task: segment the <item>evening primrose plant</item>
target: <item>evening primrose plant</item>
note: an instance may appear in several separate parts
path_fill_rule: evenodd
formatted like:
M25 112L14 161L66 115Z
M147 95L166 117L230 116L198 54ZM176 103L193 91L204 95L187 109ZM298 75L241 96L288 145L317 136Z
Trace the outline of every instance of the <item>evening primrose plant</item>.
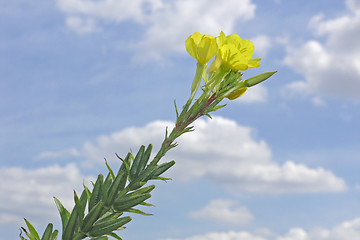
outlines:
M253 58L254 46L251 41L242 39L236 34L227 36L222 32L216 37L195 32L185 42L186 51L197 61L195 75L191 87L190 97L179 112L175 101L176 123L170 133L166 128L165 137L156 155L152 158L152 145L142 146L135 155L131 151L123 158L117 155L121 163L119 169L115 173L105 160L108 171L106 177L100 173L90 189L84 183L84 189L79 196L74 190L74 206L71 211L67 210L57 198L53 198L59 211L62 224L61 233L53 228L53 224L49 223L41 236L29 221L25 219L27 229L21 228L20 239L41 240L56 240L61 235L62 240L96 239L100 240L112 238L121 239L116 231L125 229L124 225L131 221L131 217L126 214L131 213L146 215L151 215L138 209L139 206L153 206L146 201L150 198L155 185L148 183L154 180L169 180L162 174L175 164L175 161L159 163L163 156L171 149L177 146L175 140L183 134L194 130L192 123L197 119L205 115L211 118L210 113L224 107L221 103L225 98L232 100L236 99L243 95L248 88L260 83L272 76L275 72L268 72L243 80L241 71L253 68L260 67L260 58Z

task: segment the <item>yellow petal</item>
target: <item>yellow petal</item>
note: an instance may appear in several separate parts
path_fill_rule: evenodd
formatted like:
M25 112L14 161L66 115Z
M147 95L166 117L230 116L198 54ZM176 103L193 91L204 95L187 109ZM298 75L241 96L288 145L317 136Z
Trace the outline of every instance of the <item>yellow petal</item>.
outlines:
M250 59L248 63L250 69L251 68L255 68L260 67L260 63L258 62L262 59L260 58L253 58L255 59Z
M247 60L237 48L232 44L226 44L220 49L220 53L222 60L223 64L228 68L237 71L241 70L242 71L243 71L248 69Z
M185 47L187 51L192 57L196 59L197 57L196 49L196 45L194 39L190 36L185 42Z
M246 92L247 88L248 87L244 87L240 88L237 90L231 93L226 96L228 99L233 100L240 97L241 96Z
M214 37L210 35L203 35L197 32L196 32L188 38L185 42L185 47L188 53L193 57L200 63L204 64L208 62L212 57L214 57L217 51L217 46L216 41Z

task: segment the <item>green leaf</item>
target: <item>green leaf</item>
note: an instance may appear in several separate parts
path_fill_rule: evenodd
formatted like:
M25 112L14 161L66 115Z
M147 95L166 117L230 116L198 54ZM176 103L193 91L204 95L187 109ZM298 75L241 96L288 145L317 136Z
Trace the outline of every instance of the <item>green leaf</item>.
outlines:
M108 191L108 196L105 202L106 207L107 206L111 206L112 205L114 200L119 192L120 191L124 189L126 183L127 177L127 175L125 171L119 171L118 175L115 178L110 187Z
M157 168L157 169L154 174L154 176L158 177L159 176L166 171L175 164L175 161L173 160L171 161L166 163L160 164Z
M91 192L87 186L86 187L85 182L83 182L84 191L85 191L87 198L88 201L90 201L91 196Z
M150 193L145 193L143 194L139 194L128 196L128 195L123 198L119 199L116 199L116 200L113 205L114 210L118 212L121 212L126 211L131 208L139 204L152 196L151 195Z
M95 184L89 201L88 210L89 211L102 199L103 195L103 175L101 174L99 174Z
M54 200L58 209L58 211L59 211L62 223L62 231L64 232L65 227L68 221L70 214L69 212L55 196L54 199Z
M114 177L113 179L110 173L108 173L103 185L104 187L103 186L103 191L105 191L107 193L109 189L109 188L111 185L114 179Z
M55 230L52 234L50 240L57 240L58 234L59 233L58 230Z
M137 153L132 165L130 169L130 179L132 179L137 176L138 173L140 172L139 165L142 158L145 150L145 146L143 145L142 145Z
M102 236L98 237L90 238L92 240L108 240L108 237L106 236Z
M128 209L127 212L129 212L142 215L146 216L150 216L154 214L149 214L142 211L138 209L132 208Z
M98 237L104 235L108 235L112 233L112 231L118 230L120 228L125 224L131 221L131 217L127 216L128 217L125 217L117 219L110 221L105 224L99 225L94 225L90 232L89 231L89 236L94 237Z
M49 223L46 228L42 236L41 240L51 240L52 231L53 227L53 224Z
M102 210L103 204L104 203L100 201L92 208L86 216L83 221L83 223L80 228L82 232L87 233L91 228L96 221L97 221Z
M176 113L176 119L180 118L179 117L178 109L176 104L176 100L174 100L174 104Z
M30 231L31 237L29 235L27 236L31 238L31 240L40 240L39 234L37 232L33 226L28 220L24 218L25 221L29 231Z
M273 71L271 72L266 72L250 78L246 80L245 81L245 85L246 87L250 87L260 83L265 80L269 78L278 71Z
M140 205L147 206L149 206L154 207L155 205L144 202L140 203Z
M77 227L77 223L79 215L78 216L79 209L77 209L78 207L78 205L75 205L71 213L64 230L63 232L62 239L64 240L68 240L73 239L73 236Z
M168 178L157 176L158 177L154 177L156 176L152 177L152 180L160 180L164 181L173 180L170 178Z
M112 232L113 233L107 234L110 236L119 240L122 240L122 238L121 238L116 234Z
M113 171L109 165L108 164L105 158L105 163L107 167L112 178L113 179L115 179L115 176Z
M118 213L111 213L103 217L101 217L97 222L96 220L96 224L102 224L111 220L117 219L119 217L124 213L120 212Z
M123 165L119 168L119 172L120 171L126 170L129 174L130 170L131 161L133 157L133 156L131 152L129 152L125 158L126 159L123 159L115 153L115 154L123 163Z
M149 160L152 150L153 146L150 144L149 144L145 152L144 153L142 158L139 164L139 173L143 171Z
M80 223L79 223L81 226L84 217L85 207L83 207L83 206L74 189L74 197L75 205L77 206L76 208L78 212L79 220Z

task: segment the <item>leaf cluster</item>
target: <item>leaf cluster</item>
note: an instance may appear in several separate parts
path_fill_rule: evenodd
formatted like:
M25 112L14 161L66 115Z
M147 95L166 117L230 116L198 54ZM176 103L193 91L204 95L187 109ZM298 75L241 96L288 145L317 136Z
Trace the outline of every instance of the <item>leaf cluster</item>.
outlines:
M108 171L106 178L100 173L91 190L84 184L84 188L80 196L80 198L74 190L74 208L69 212L58 199L54 198L56 204L62 221L62 240L78 240L86 238L93 239L106 239L110 236L116 239L121 239L115 231L125 229L124 225L132 220L130 216L124 216L124 213L129 212L144 215L152 215L135 208L140 205L147 206L154 206L144 201L151 197L150 193L155 187L155 185L146 185L147 181L156 179L165 180L169 179L159 176L175 164L174 160L159 165L154 160L149 162L152 149L151 143L147 148L141 146L135 157L130 151L124 159L118 156L122 163L116 175L105 160ZM56 240L58 235L58 230L53 230L53 226L50 222L41 238L33 226L25 219L28 231L24 227L22 230L30 240ZM20 240L28 240L20 233Z

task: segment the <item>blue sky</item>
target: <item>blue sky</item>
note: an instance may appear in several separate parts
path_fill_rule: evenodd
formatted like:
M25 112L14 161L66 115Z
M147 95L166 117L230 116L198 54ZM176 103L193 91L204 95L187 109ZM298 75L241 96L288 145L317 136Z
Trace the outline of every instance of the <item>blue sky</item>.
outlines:
M122 233L123 239L192 240L335 240L360 239L360 160L359 139L360 96L360 3L356 0L287 1L283 0L216 0L184 1L147 0L119 1L104 0L1 1L0 6L0 174L3 180L0 184L0 239L16 239L25 216L41 231L48 222L54 222L60 229L59 217L52 197L57 196L69 207L72 203L72 189L80 190L83 179L89 180L106 171L103 161L104 156L115 169L119 164L114 154L124 155L130 150L151 143L158 147L162 140L166 126L171 126L175 118L173 100L182 105L189 95L196 63L185 51L184 44L187 37L196 31L217 36L222 29L227 34L235 33L255 43L255 57L262 57L261 68L246 71L244 76L249 77L261 72L277 70L277 74L259 86L249 89L243 97L215 113L213 119L200 119L195 125L196 131L180 138L178 147L168 154L165 160L176 160L177 164L167 174L174 180L166 183L158 182L151 201L157 206L150 209L154 217L136 216Z

